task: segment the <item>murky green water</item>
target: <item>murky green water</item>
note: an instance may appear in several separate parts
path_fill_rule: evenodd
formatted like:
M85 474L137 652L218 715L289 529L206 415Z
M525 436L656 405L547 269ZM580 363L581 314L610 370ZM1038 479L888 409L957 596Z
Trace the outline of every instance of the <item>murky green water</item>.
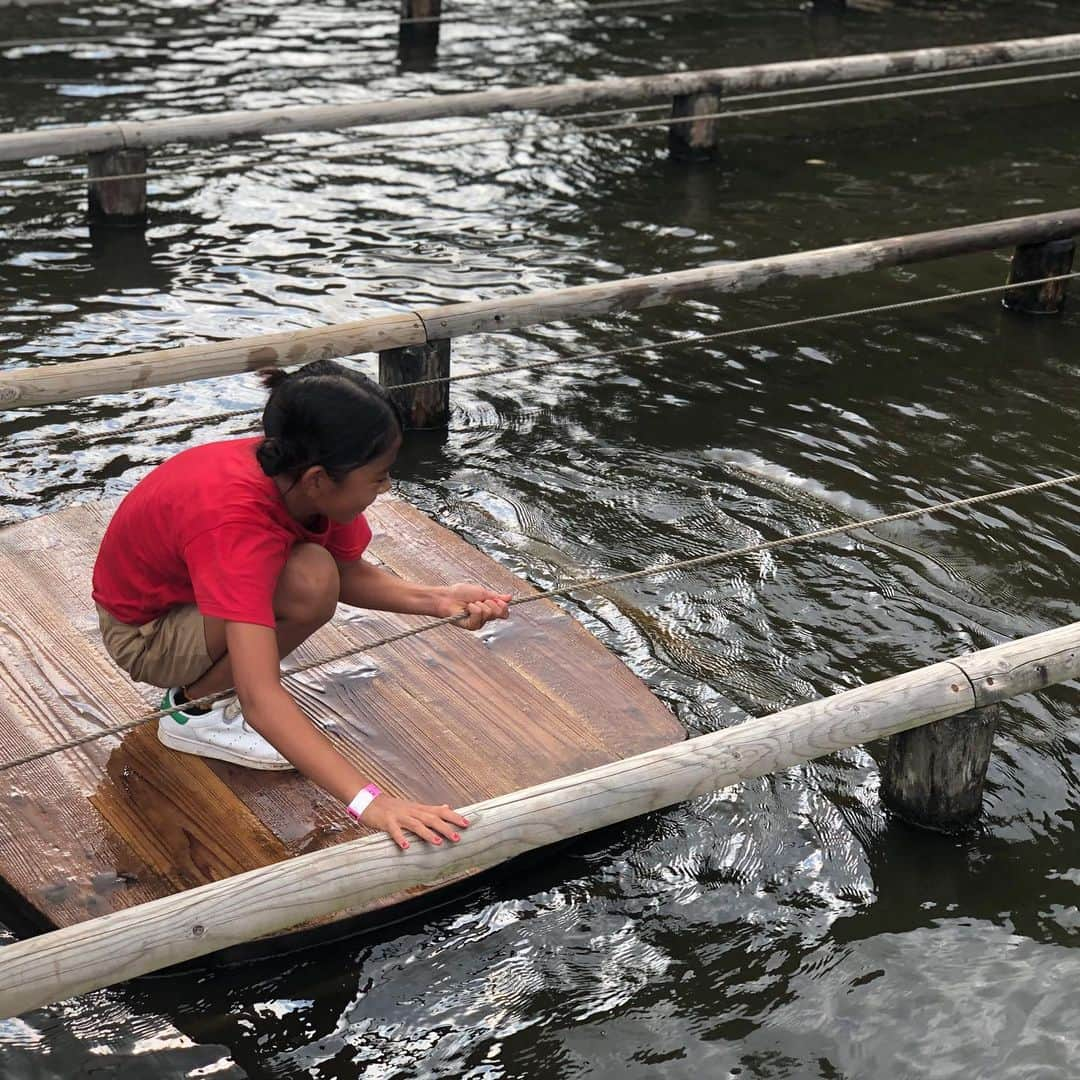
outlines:
M0 1075L13 1080L78 1077L548 1078L581 1077L1063 1078L1076 1072L1080 966L1077 691L1066 687L1009 705L996 745L981 831L958 841L914 834L881 813L873 754L859 748L586 838L419 919L300 956L101 991L0 1025ZM88 239L80 188L0 197L0 333L6 366L65 360L356 318L406 305L476 298L802 249L1076 205L1077 80L733 122L723 161L693 168L669 163L655 131L583 136L570 124L496 122L497 142L437 148L415 136L373 147L331 132L280 138L277 160L228 176L178 172L151 183L152 223L146 235ZM448 438L418 438L401 463L399 491L535 583L617 571L1077 470L1077 306L1059 320L1018 321L986 298L728 341L460 384ZM1078 13L1067 3L881 3L841 20L812 19L789 0L730 0L646 14L552 18L540 2L446 27L439 71L398 73L393 22L370 5L291 2L119 3L0 10L3 38L158 29L156 44L0 51L0 111L5 129L216 109L370 98L1075 31ZM698 733L990 643L1080 619L1075 491L1060 490L620 589L573 610ZM177 446L238 431L237 422L140 436L140 422L258 403L254 381L241 377L0 416L5 445L0 492L8 520L122 492ZM1005 252L457 344L456 371L576 353L999 284ZM193 162L249 161L254 145L191 152ZM70 435L70 421L112 434L94 446Z

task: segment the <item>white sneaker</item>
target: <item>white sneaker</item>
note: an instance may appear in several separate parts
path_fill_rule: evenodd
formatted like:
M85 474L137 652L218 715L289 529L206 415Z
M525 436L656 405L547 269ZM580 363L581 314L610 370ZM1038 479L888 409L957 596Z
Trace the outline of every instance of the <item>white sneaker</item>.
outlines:
M238 700L235 696L218 701L204 714L187 714L175 704L175 689L169 689L163 699L160 708L173 710L158 721L158 737L160 742L171 749L199 756L214 758L250 768L266 770L286 770L295 767L264 738L244 721Z

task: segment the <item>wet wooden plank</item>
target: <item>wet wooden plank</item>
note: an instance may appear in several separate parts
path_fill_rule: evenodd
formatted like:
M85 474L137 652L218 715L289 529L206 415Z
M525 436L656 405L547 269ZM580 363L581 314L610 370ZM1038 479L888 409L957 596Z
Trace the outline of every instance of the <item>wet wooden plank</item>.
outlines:
M20 918L40 929L72 924L169 893L164 881L122 842L51 760L44 760L20 768L17 775L6 776L0 786L0 874ZM20 756L38 749L19 725L19 700L10 691L6 667L0 660L0 758Z
M615 756L623 757L685 738L685 730L633 672L567 613L550 601L514 607L509 624L494 625L484 639L487 650L537 685L568 714L583 718L594 734ZM426 534L432 523L419 511L400 499L377 504L379 527L372 547L401 576L416 578L437 572L445 583L471 579L495 590L531 596L538 590L449 530L440 530L437 542Z
M70 827L66 816L81 802L83 811L74 818L89 837L108 832L125 862L142 864L135 872L144 882L155 882L159 894L219 879L287 856L286 848L199 759L173 754L157 742L150 727L129 735L120 746L114 736L48 758L49 769L65 784L66 813L56 813L45 795L26 785L19 768L3 778L13 789L22 784L21 813L53 847L67 847L67 841L48 837L49 831L61 836ZM133 685L70 619L64 609L74 603L75 591L70 579L51 596L43 590L39 552L26 552L16 560L0 552L0 588L5 599L0 621L0 669L5 701L0 720L5 746L22 743L22 750L4 754L5 759L46 747L146 712L146 704ZM29 886L44 900L36 909L50 924L65 925L72 917L68 904L51 905L40 884ZM116 867L96 865L92 876L118 872ZM17 824L12 827L16 845L26 840ZM38 873L53 876L43 863Z
M355 648L358 656L289 679L299 702L362 770L396 794L463 805L681 739L684 731L636 678L570 617L547 601L517 609L511 622L475 635L449 627L367 654L364 644L426 619L345 609L296 653L299 662ZM61 926L114 906L162 895L356 837L365 831L345 817L336 802L297 773L268 774L174 753L158 744L152 722L118 741L114 736L33 765L0 808L11 844L0 844L0 872L15 889L35 897L43 916ZM156 706L157 691L135 685L104 655L88 590L93 560L114 505L98 502L37 519L0 532L0 583L7 597L0 647L0 753L5 759ZM400 575L438 585L468 579L519 594L530 586L400 500L391 499L371 509L377 539L369 556ZM50 803L76 822L76 838L66 846L58 840ZM36 880L27 845L47 851L51 874Z

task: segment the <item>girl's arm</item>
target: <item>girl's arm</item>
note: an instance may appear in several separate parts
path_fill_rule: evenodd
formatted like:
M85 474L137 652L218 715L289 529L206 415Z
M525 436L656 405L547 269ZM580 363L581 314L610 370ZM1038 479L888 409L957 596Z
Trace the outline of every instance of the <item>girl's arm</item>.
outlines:
M346 805L372 781L346 759L308 719L280 683L280 663L275 632L266 626L226 621L225 634L234 680L244 718L301 772ZM466 827L468 822L447 805L433 806L400 799L385 793L373 800L361 816L362 823L386 831L403 850L409 846L404 834L405 829L438 846L443 838L458 841L457 829Z
M491 619L508 617L507 603L511 598L510 594L499 594L478 585L426 586L405 581L362 559L339 565L341 602L365 609L444 617L467 615L460 625L469 630L478 629Z

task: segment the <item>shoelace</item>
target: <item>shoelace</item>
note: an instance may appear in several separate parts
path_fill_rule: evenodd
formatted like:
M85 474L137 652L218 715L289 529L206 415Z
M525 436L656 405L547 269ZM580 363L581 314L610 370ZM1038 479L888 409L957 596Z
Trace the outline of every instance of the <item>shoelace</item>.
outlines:
M231 724L239 717L242 727L245 732L254 731L247 723L243 716L238 697L238 695L224 701L222 719L225 724Z

